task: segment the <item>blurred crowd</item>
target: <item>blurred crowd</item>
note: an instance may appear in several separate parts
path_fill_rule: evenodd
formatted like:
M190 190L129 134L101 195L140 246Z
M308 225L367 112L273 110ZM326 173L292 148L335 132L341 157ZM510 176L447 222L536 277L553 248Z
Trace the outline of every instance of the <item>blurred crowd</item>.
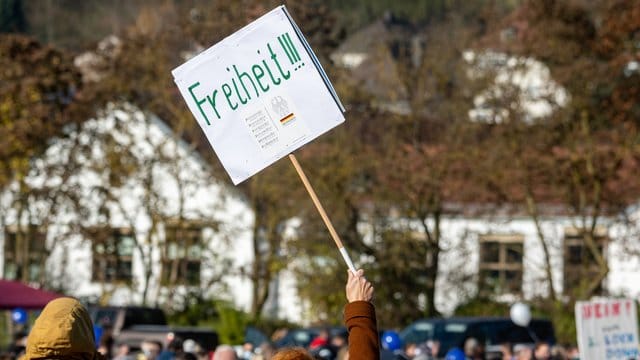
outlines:
M199 343L195 340L172 337L166 345L162 342L148 339L116 342L110 333L98 335L87 310L77 299L63 297L50 301L36 320L29 332L17 332L9 348L0 356L0 360L42 360L46 359L65 360L379 360L430 360L434 359L457 360L567 360L579 358L575 348L567 349L540 341L534 345L524 344L489 346L473 337L466 338L461 346L445 349L440 342L432 340L420 344L403 342L399 334L394 331L379 332L377 328L375 310L371 301L373 297L373 285L365 278L362 270L349 272L345 290L347 301L343 314L344 328L322 328L299 333L278 330L271 339L258 345L248 342L240 346L213 343L209 340Z
M541 342L534 344L503 344L495 349L486 350L480 341L474 338L467 339L462 348L442 349L438 341L432 340L419 344L411 343L403 344L397 332L385 331L381 336L381 360L428 360L444 358L446 360L572 360L579 359L578 349L574 346L565 347ZM143 341L137 346L130 346L126 344L114 344L109 337L104 337L100 343L97 350L107 359L112 360L271 360L277 350L273 342L265 342L256 347L252 342L234 346L225 344L217 346L215 351L207 351L202 345L191 339L174 339L165 347L160 341ZM349 360L347 335L341 333L330 335L330 330L322 330L305 348L317 360ZM17 360L25 354L27 333L18 331L10 347L0 354L0 360ZM271 340L278 340L287 330L279 330Z

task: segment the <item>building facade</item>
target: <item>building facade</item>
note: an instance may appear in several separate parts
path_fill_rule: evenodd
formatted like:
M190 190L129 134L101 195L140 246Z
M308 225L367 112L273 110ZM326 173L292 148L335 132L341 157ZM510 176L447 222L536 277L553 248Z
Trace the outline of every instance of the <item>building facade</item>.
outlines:
M48 285L70 295L111 304L144 303L151 305L183 301L186 294L195 291L231 300L243 309L248 309L251 299L251 284L243 274L252 264L252 232L253 215L240 194L212 176L211 169L199 155L156 117L126 105L108 111L105 117L88 121L67 137L53 141L44 155L31 163L31 171L21 183L14 183L1 193L0 267L3 278Z
M47 285L73 296L113 304L178 304L193 292L228 299L246 311L251 303L251 283L248 276L253 259L252 229L253 217L250 208L233 188L214 179L204 160L155 116L126 107L112 110L105 118L89 121L68 137L54 141L41 159L33 161L32 170L22 183L14 183L1 193L0 264L3 278ZM486 295L505 302L549 296L544 247L538 229L529 218L513 216L455 216L442 219L442 248L435 304L442 313L450 313L470 295ZM560 215L543 218L539 226L547 249L554 289L562 295L584 277L594 277L593 257L586 251L577 219ZM638 237L631 226L604 219L596 230L598 248L611 269L598 290L602 294L637 297L640 292L640 261L634 252ZM285 269L272 284L270 300L266 307L268 315L305 323L305 308L296 293L297 284L291 273ZM366 260L353 255L355 260L366 269Z

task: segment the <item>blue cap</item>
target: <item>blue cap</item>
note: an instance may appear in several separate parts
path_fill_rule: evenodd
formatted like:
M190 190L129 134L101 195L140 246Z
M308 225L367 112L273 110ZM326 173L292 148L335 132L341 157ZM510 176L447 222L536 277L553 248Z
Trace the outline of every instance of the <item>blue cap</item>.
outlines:
M465 354L464 353L461 349L457 348L452 348L446 353L445 360L465 360L466 358Z
M394 331L385 331L382 336L382 346L385 350L392 351L398 350L402 349L402 341L398 333Z

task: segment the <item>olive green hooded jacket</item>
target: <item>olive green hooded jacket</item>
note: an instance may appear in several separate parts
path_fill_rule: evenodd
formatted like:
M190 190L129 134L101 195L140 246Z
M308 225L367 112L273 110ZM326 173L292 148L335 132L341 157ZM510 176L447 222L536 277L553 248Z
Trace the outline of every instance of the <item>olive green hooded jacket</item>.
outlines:
M83 360L104 360L103 356L96 351L93 326L88 313L84 306L72 298L64 297L50 301L36 320L27 340L26 353L21 359L25 360L38 359L60 359Z

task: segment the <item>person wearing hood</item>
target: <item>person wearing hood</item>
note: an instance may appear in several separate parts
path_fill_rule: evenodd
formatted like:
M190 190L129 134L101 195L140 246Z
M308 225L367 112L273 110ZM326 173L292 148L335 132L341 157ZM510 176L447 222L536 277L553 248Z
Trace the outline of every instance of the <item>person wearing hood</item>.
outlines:
M27 339L25 355L20 359L24 360L47 359L76 360L106 360L103 355L97 352L92 322L86 309L80 302L75 299L67 297L62 297L50 301L36 320Z

